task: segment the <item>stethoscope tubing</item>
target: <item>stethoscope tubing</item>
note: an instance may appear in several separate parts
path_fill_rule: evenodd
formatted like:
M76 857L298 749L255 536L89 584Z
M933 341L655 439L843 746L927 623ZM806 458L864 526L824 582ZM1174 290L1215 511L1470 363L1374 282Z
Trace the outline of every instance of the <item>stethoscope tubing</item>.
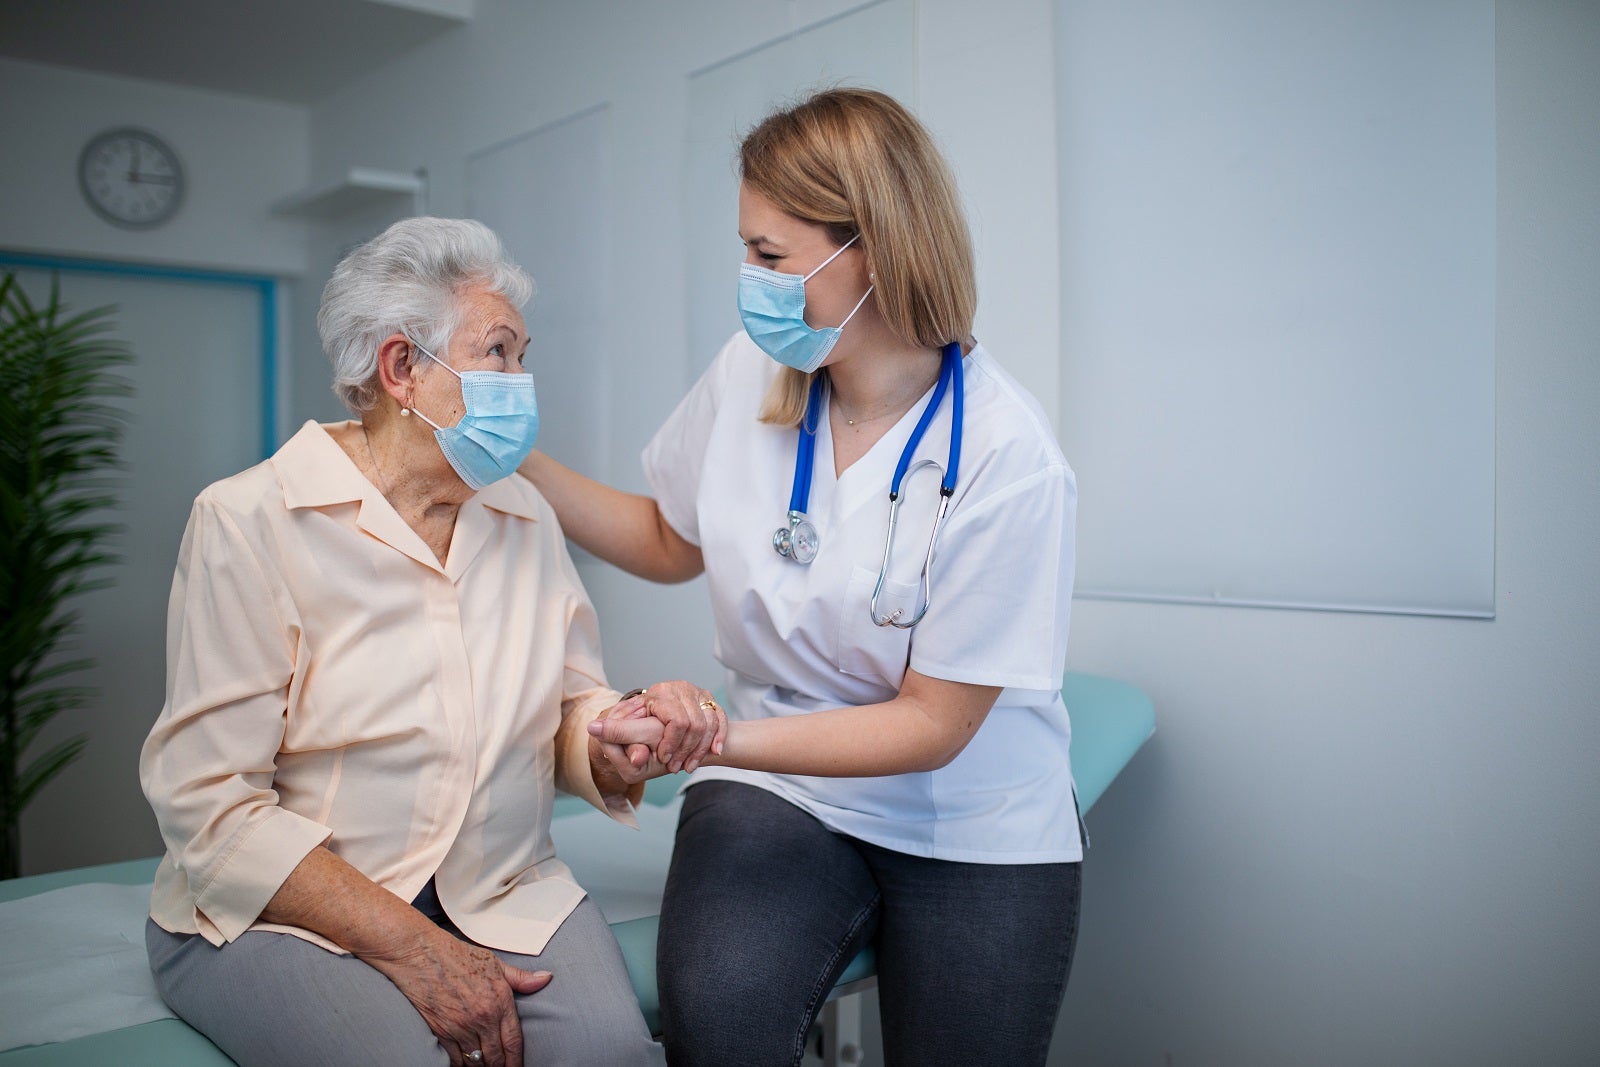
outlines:
M869 614L876 625L907 629L916 626L928 609L930 588L929 570L933 553L957 483L964 432L964 372L959 341L944 345L939 379L931 396L899 457L889 490L889 512L883 558L874 590L869 601ZM880 618L877 605L885 581L897 524L901 487L916 449L948 390L952 397L952 422L948 456L940 487L940 502L921 572L921 606L912 619L902 622L900 609ZM792 532L803 527L812 534L812 557L815 549L814 531L805 517L815 460L815 437L819 422L823 390L822 375L813 378L808 395L807 406L800 425L788 517L791 526L774 534L774 544L780 554L801 563L810 563L810 558L800 559L793 549ZM915 466L937 465L930 458Z
M811 383L807 404L800 429L795 468L789 508L789 512L803 514L807 506L814 467L815 441L823 390L823 375L815 374Z
M941 481L941 492L948 496L952 493L957 479L961 445L964 398L964 376L960 364L959 344L953 342L944 348L940 375L933 395L930 399L899 458L890 488L891 502L898 497L901 485L916 447L934 417L946 391L953 381L957 383L953 392L952 425L949 456L944 477Z

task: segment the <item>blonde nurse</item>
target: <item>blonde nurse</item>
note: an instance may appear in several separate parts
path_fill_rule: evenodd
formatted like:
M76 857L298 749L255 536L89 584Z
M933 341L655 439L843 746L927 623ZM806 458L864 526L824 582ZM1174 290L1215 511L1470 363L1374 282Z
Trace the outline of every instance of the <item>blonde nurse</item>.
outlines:
M1076 941L1082 848L1068 756L1070 723L1060 698L1072 584L1075 480L1037 403L970 334L976 301L969 237L946 166L918 120L880 92L826 91L764 120L741 144L739 305L745 329L731 339L644 451L653 497L621 494L535 454L524 466L581 546L631 572L663 582L707 575L730 720L720 751L679 745L675 725L713 708L710 692L687 682L655 685L647 694L652 715L591 727L625 775L698 768L685 795L663 912L658 959L665 1043L673 1064L798 1064L808 1029L836 978L863 945L876 944L885 1056L899 1064L1044 1063Z

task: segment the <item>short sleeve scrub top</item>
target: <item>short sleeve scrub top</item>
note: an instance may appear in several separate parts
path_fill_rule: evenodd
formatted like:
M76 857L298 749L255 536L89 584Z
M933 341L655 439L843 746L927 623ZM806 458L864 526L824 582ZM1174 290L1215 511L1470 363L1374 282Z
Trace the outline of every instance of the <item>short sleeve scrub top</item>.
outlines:
M907 854L976 863L1055 863L1083 858L1069 758L1070 722L1061 698L1074 568L1075 478L1038 403L978 344L964 358L965 407L959 478L930 568L930 607L915 628L878 627L868 613L883 556L891 478L928 398L921 398L864 456L836 477L827 403L819 416L808 514L821 544L814 562L802 566L773 550L773 532L785 523L798 440L797 429L760 423L756 413L779 367L742 332L731 339L642 453L644 470L666 522L702 550L715 624L715 654L727 672L727 711L733 719L754 719L886 701L896 696L908 666L932 678L1004 687L989 716L960 755L939 770L868 778L825 778L703 766L692 781L735 780L768 790L805 810L836 832ZM918 608L921 573L949 446L952 404L945 400L918 444L911 463L934 459L904 480L894 549L878 604L881 613Z

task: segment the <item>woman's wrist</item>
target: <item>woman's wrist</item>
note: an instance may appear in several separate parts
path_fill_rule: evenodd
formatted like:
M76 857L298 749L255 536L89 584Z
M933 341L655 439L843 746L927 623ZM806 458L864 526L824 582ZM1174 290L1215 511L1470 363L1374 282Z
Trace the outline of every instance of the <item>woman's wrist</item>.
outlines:
M591 735L588 740L588 754L594 781L602 793L621 793L627 789L627 783L606 756L600 742ZM647 688L636 688L621 694L611 708L598 713L597 720L602 720L617 714L617 707L646 693Z
M591 736L588 740L588 754L591 766L591 776L598 791L603 796L624 794L627 789L627 784L612 765L606 756L598 739Z

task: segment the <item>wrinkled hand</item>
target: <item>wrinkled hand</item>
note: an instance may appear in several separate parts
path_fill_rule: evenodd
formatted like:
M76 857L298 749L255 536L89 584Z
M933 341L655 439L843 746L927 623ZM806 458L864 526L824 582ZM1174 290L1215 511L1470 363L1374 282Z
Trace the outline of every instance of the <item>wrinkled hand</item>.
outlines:
M599 734L598 724L605 721L642 720L651 721L644 696L630 696L610 708L589 724L591 769L596 783L602 794L624 792L628 786L665 773L665 768L652 763L651 746L643 743L606 744Z
M611 716L608 721L624 720L627 725L616 724L607 735L605 726L597 731L591 724L591 733L608 743L629 745L630 764L642 769L636 746L642 743L650 746L655 761L672 773L695 770L708 753L720 754L726 741L727 719L725 712L713 699L711 693L686 681L668 681L650 686L641 699L648 714L662 726L659 737L637 715Z
M528 972L502 962L491 951L455 938L441 929L436 934L380 957L367 956L365 960L386 975L417 1009L449 1056L452 1067L477 1067L468 1058L473 1051L481 1051L483 1067L518 1067L523 1063L522 1031L512 994L532 994L544 988L553 979L550 971Z
M613 715L597 719L588 724L592 759L595 750L606 763L608 772L629 786L668 773L667 767L654 757L653 750L660 744L666 725L644 711L642 700L637 714Z

